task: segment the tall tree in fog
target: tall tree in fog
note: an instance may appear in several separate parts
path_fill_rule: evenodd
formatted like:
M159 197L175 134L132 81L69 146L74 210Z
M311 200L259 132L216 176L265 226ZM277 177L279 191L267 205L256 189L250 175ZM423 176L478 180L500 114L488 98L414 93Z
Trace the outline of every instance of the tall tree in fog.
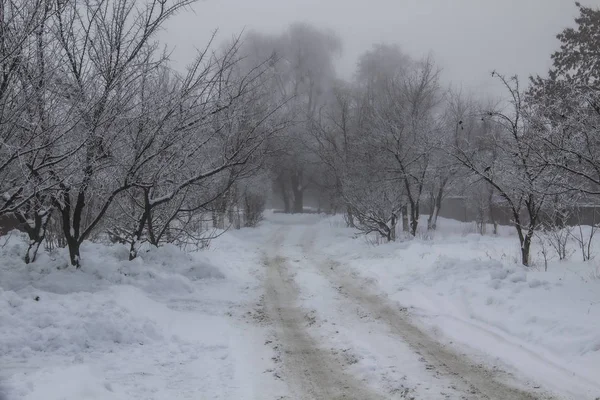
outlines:
M363 122L368 140L379 156L388 159L385 170L394 172L391 177L402 190L405 203L408 207L403 207L404 228L408 228L407 214L410 213L410 233L414 236L417 230L421 204L425 196L426 186L430 174L432 149L436 146L439 128L435 113L440 100L439 74L432 60L426 59L419 62L412 61L402 54L396 47L380 46L364 55L359 62L358 78L363 89L365 116Z
M416 64L406 75L397 77L389 83L386 94L386 105L376 113L376 133L382 150L389 155L392 161L390 167L394 170L399 184L403 185L410 212L410 232L412 236L416 236L422 202L425 196L426 186L431 177L433 151L438 145L438 139L440 127L435 112L440 100L439 74L432 60L426 59Z
M464 180L464 170L449 153L455 147L459 137L475 128L475 119L473 103L461 93L449 90L444 96L441 113L437 118L437 127L432 132L429 140L431 156L425 184L425 188L428 201L429 216L427 222L427 228L434 231L437 227L437 221L445 197L451 193L455 194L465 186L460 184L460 180Z
M376 100L385 90L388 84L399 76L403 75L414 65L414 61L407 55L396 45L382 44L378 44L360 56L357 65L357 70L355 76L356 82L359 87L362 94L362 100L368 104L373 104Z
M272 68L274 95L280 98L288 100L285 109L293 117L295 124L280 135L272 144L272 148L276 151L272 161L277 192L281 195L286 212L303 212L304 192L318 177L315 167L318 163L318 159L310 149L313 144L310 133L315 119L321 118L321 110L332 92L332 86L335 78L334 57L341 49L341 42L332 32L318 29L308 24L297 23L292 25L282 35L270 36L251 34L248 40L247 48L259 54L270 54L274 64Z
M323 171L322 175L330 179L329 186L324 187L332 201L332 211L339 211L339 207L344 207L347 226L355 227L353 209L344 199L344 193L348 193L345 184L352 173L352 168L358 164L357 151L359 144L358 129L357 131L359 117L357 92L352 84L338 80L333 88L333 95L319 119L314 122L312 131L314 136L314 151L318 156L323 166Z
M357 129L359 133L358 138L362 142L361 147L370 151L371 157L375 156L380 158L384 157L377 142L375 133L376 123L382 121L378 117L379 113L387 104L386 94L390 83L402 76L405 76L413 65L414 61L402 52L399 47L385 44L376 45L370 50L364 53L358 60L355 81L358 99L357 114ZM408 211L404 194L404 187L396 181L395 184L377 186L382 198L392 199L398 204L388 205L387 219L389 224L395 225L401 213L403 230L408 232L409 228ZM387 175L386 182L390 179L387 169L380 171L380 175ZM382 215L382 210L378 210L378 214ZM394 210L393 215L390 210Z

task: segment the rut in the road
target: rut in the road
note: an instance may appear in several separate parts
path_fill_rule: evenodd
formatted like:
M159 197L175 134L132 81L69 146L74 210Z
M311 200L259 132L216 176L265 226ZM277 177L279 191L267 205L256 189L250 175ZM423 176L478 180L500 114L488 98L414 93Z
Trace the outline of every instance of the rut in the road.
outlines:
M499 400L519 400L552 399L549 395L531 393L507 385L497 380L498 374L472 362L436 341L412 323L406 315L384 298L374 293L367 287L360 284L357 278L352 276L340 263L329 260L319 263L315 261L324 275L345 295L352 301L364 307L373 318L377 318L385 322L399 339L410 345L416 352L422 356L429 367L436 370L444 375L453 377L459 389L465 393L464 399L478 400L482 399Z
M266 296L265 300L268 312L275 324L282 354L287 380L292 391L294 400L310 399L321 400L366 400L385 399L381 395L370 391L354 378L344 373L343 366L324 350L319 347L306 330L306 323L302 310L297 307L298 288L289 274L286 259L279 257L266 259L266 265L268 269Z

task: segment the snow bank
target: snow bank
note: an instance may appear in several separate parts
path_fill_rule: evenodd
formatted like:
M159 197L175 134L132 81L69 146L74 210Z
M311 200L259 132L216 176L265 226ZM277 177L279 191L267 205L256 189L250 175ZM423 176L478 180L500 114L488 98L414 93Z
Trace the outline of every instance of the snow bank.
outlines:
M365 278L373 281L394 300L411 310L412 315L443 341L459 345L477 357L523 372L532 379L569 396L594 399L600 394L600 279L594 278L597 262L583 263L575 261L550 263L547 273L540 268L524 268L517 263L519 252L518 241L505 226L499 237L483 236L470 233L467 224L444 219L439 220L440 231L430 240L419 239L376 246L361 236L357 236L336 217L321 222L317 230L319 234L315 241L317 248L329 257L337 259L360 272ZM532 253L536 258L538 249L534 247Z
M48 292L31 291L17 292L0 290L0 357L11 356L30 357L36 352L50 352L62 355L76 355L99 346L137 344L141 345L163 338L163 334L154 321L139 316L124 307L120 290L113 289L96 293L88 293L82 292L59 295Z
M94 369L87 365L78 365L74 366L69 366L59 370L45 370L37 376L37 381L35 386L32 391L23 397L23 400L32 400L48 398L65 399L108 399L125 400L126 397L114 391L111 384L102 377L102 372ZM69 384L57 385L56 382L69 382Z
M136 260L128 262L128 247L119 245L109 246L85 242L82 248L82 269L76 270L68 265L68 254L64 248L52 254L41 253L36 263L27 265L21 260L27 245L24 236L14 232L0 239L0 400L26 399L37 400L212 398L245 398L238 393L249 390L236 381L236 364L232 355L232 341L236 340L235 349L243 345L242 326L234 326L230 317L235 314L243 315L248 304L254 305L257 295L250 287L257 287L260 257L253 242L247 240L252 234L245 231L223 234L207 252L186 253L173 246L144 250Z
M130 284L157 294L168 292L187 291L192 290L190 284L193 280L211 278L218 279L224 277L223 273L210 263L202 253L185 253L173 246L168 245L160 248L152 248L142 253L132 262L128 261L129 249L122 245L109 246L85 241L81 248L82 256L82 269L74 271L69 266L67 249L60 249L51 255L41 252L36 262L29 265L24 264L22 257L27 245L22 236L14 234L1 239L8 242L3 247L0 242L0 287L6 290L22 290L28 286L48 292L63 294L81 291L92 292L104 289L116 284ZM146 287L151 284L155 287Z

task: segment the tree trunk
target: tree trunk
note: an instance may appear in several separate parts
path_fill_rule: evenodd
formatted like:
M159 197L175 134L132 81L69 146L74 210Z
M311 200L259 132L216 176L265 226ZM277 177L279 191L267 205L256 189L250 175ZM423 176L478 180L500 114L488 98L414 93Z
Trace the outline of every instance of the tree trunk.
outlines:
M292 191L293 197L293 206L292 213L303 213L303 195L304 189L302 179L303 181L303 174L301 171L297 171L292 173L290 177Z
M529 262L531 242L531 236L527 235L526 235L521 247L521 250L522 264L527 267L529 266Z
M528 232L527 236L523 234L523 229L521 225L520 216L517 210L513 209L512 211L514 220L514 225L517 231L517 234L520 242L521 248L521 257L522 265L529 266L529 257L531 241L531 236Z
M492 223L493 227L493 234L496 235L498 234L498 225L497 221L495 217L495 209L493 201L493 189L489 191L488 202L488 206L490 222Z
M70 263L78 269L80 266L80 246L81 242L79 236L79 231L81 219L81 211L85 203L85 195L83 191L80 191L78 195L76 204L72 217L71 214L71 196L69 190L65 188L62 194L62 204L56 199L54 201L58 208L61 215L62 229L69 251Z
M410 232L413 237L416 236L417 229L418 227L419 211L419 207L418 203L414 202L411 202L411 206L410 210L411 214L410 227Z
M294 197L293 208L292 213L303 213L303 208L304 210L303 203L303 192L294 190Z
M80 245L78 241L72 238L67 238L67 245L68 245L70 261L71 265L75 266L77 269L80 268Z
M148 225L148 235L150 238L150 242L158 246L154 236L152 224L152 205L151 205L149 189L144 189L144 210L138 222L138 226L133 234L133 238L131 243L129 257L129 261L131 261L137 257L137 246L141 239L144 232L144 228Z
M147 210L144 211L138 223L136 230L133 234L133 236L130 247L129 257L129 261L134 260L137 256L137 246L141 239L143 232L148 216Z
M441 186L433 202L432 210L428 219L428 230L436 230L437 226L437 221L442 204L443 188Z
M276 179L277 187L278 185L280 193L283 203L284 209L284 213L290 213L291 209L290 208L290 200L288 192L286 188L286 187L283 175L279 175Z
M80 268L80 242L77 237L75 230L71 227L69 215L67 210L60 210L63 215L63 233L66 240L69 251L70 263L78 269Z
M216 215L214 218L216 222L215 227L219 229L225 229L225 218L227 213L228 197L228 191L220 195L215 203Z
M436 230L437 224L437 219L439 211L437 205L434 205L428 218L427 225L427 229L430 230Z
M36 213L34 231L36 232L28 232L30 239L30 241L25 258L25 263L28 264L35 261L40 247L42 243L46 237L47 227L51 217L50 212L43 215L39 215L39 213Z
M354 218L354 216L352 210L350 206L347 206L346 209L345 219L347 227L355 227Z
M45 239L48 224L52 211L40 212L41 202L39 199L34 199L35 203L34 205L30 205L31 209L28 211L20 212L16 212L15 216L20 223L23 224L25 230L29 238L29 244L24 259L25 263L28 264L35 261L39 248ZM33 226L27 217L33 213Z
M388 242L389 241L395 241L396 239L396 231L397 219L397 215L394 213L391 218L390 225L390 233Z
M410 228L409 225L408 210L407 205L403 205L401 208L402 216L402 228L403 232L409 232Z
M429 198L429 215L427 221L427 230L433 230L432 225L433 227L434 215L436 212L436 198L435 194L431 191Z
M289 214L291 211L289 197L286 195L283 196L284 206L284 213Z
M213 228L217 228L218 224L218 213L216 209L213 209L211 213Z
M539 216L539 211L543 203L543 197L538 206L534 196L531 193L528 198L525 202L527 208L529 220L527 228L527 232L524 238L522 245L522 262L524 266L530 266L530 252L531 242L537 228L537 223Z

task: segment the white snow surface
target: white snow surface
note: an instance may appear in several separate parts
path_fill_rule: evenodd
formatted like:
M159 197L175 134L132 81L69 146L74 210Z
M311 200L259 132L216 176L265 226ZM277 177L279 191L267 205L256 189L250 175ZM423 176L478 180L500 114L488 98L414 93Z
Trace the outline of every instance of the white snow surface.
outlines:
M258 313L264 292L264 259L268 240L278 229L287 231L284 255L289 259L300 294L299 306L305 309L311 335L328 351L347 359L347 372L391 398L437 399L450 384L442 377L433 378L407 346L395 342L380 323L345 303L328 281L309 267L310 262L331 260L348 269L400 306L408 308L408 314L433 337L487 366L500 368L512 374L521 387L541 387L558 398L592 400L600 396L600 275L597 261L552 261L546 273L540 266L538 250L534 245L533 254L538 266L526 269L518 265L519 243L509 227L503 227L498 236L472 234L470 225L440 218L435 235L377 245L345 226L340 217L270 215L258 228L224 232L206 251L185 253L172 246L142 251L136 261L128 261L128 247L84 243L80 271L68 266L68 254L64 249L51 254L41 254L36 262L26 266L22 260L28 242L15 232L0 239L0 400L209 399L291 399L273 346L274 330ZM302 245L310 242L310 260L303 259Z
M207 251L186 254L171 245L140 253L140 258L128 262L128 248L120 245L108 246L85 242L82 251L83 266L79 271L68 266L68 253L62 250L52 255L42 254L34 264L25 265L21 259L27 242L15 232L0 239L0 400L193 399L253 399L256 387L276 392L281 384L264 372L272 366L271 350L264 345L265 330L249 317L261 293L260 253L256 244L259 231L244 230L224 233Z
M318 234L314 240L320 252L357 272L403 307L408 307L409 313L441 342L449 343L485 364L502 368L523 380L569 399L597 399L600 395L600 278L598 261L579 262L575 252L568 261L552 261L545 272L539 246L532 247L533 267L525 268L518 263L520 251L518 241L511 227L500 227L499 236L472 234L474 225L441 218L433 237L420 233L420 238L375 246L372 238L365 238L346 228L340 217L323 219L316 230ZM419 223L426 226L426 217ZM594 247L600 252L600 242Z

